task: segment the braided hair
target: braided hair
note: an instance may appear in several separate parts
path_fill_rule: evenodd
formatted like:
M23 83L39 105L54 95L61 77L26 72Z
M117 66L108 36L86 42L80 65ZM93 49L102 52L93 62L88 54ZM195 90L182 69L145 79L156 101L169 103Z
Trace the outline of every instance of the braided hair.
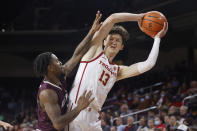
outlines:
M38 55L34 61L34 71L37 76L42 76L42 77L46 75L47 75L47 68L51 61L52 52L44 52L46 53L42 53Z

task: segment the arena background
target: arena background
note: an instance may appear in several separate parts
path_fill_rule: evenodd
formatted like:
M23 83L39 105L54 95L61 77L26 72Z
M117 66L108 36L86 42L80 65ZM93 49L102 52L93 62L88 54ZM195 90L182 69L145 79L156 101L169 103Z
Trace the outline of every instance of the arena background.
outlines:
M4 120L9 122L24 123L18 119L22 116L36 117L36 95L41 79L42 78L36 78L33 72L33 60L39 53L47 51L52 51L64 62L70 58L76 46L84 37L92 24L98 9L103 13L103 20L113 13L119 12L142 13L153 10L161 11L169 21L169 29L167 35L162 39L159 56L155 67L150 71L142 75L124 80L117 83L110 92L108 97L108 101L105 103L103 111L112 113L117 112L121 112L119 108L124 102L128 105L127 97L131 95L133 100L138 94L140 99L148 92L151 97L158 90L158 98L154 101L159 100L161 93L166 86L165 93L169 93L170 88L168 84L172 85L173 91L181 91L184 82L187 90L183 97L181 94L175 94L181 98L174 102L181 102L185 97L196 94L196 90L190 92L190 89L197 89L197 15L196 0L87 0L83 1L77 0L30 0L32 1L23 0L17 1L7 0L0 2L0 95L0 120ZM131 37L124 49L115 59L115 63L129 65L136 62L142 61L146 59L151 49L153 40L138 29L137 23L133 22L119 23L127 28ZM76 67L69 78L70 86L77 70ZM189 113L195 116L197 111L193 106L189 108ZM131 104L128 108L133 111L137 111L137 107L134 109ZM168 98L174 103L173 95ZM159 86L150 86L160 82ZM191 104L196 106L196 100ZM140 108L139 110L150 107L150 106ZM109 98L116 98L114 101ZM179 83L174 85L173 82ZM151 105L156 105L157 102Z

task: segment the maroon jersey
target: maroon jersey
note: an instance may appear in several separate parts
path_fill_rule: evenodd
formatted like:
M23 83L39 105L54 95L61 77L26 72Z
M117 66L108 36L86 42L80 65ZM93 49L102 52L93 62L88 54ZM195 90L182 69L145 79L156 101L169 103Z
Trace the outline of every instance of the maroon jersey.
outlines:
M64 114L67 110L68 98L68 94L66 88L66 82L64 79L62 82L61 80L61 85L59 86L53 84L47 81L43 81L40 86L38 92L37 98L38 104L38 122L37 129L43 131L56 131L56 129L54 128L52 123L46 112L41 109L39 102L39 96L40 92L46 89L50 89L54 91L57 94L58 98L58 102L61 112L61 114Z

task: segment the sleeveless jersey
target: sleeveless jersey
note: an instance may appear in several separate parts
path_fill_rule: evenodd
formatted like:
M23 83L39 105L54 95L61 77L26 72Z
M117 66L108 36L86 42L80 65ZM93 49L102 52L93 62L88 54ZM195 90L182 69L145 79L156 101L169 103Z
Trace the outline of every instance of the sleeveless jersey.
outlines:
M43 81L40 86L38 92L37 98L38 106L38 121L37 130L44 131L57 131L53 126L52 122L51 121L46 112L41 109L39 102L39 96L40 92L46 89L50 89L54 91L57 94L58 98L58 102L61 112L61 114L63 114L67 111L68 99L68 94L66 88L66 81L64 80L62 81L61 82L61 86L58 86L51 83L47 81Z
M96 110L96 111L100 111L104 103L108 93L116 81L117 77L118 69L119 71L119 66L111 63L109 63L108 59L104 53L103 52L94 59L90 61L81 61L73 84L72 87L72 89L69 95L70 102L69 107L70 105L69 110L73 109L77 104L77 102L79 98L83 93L86 89L87 90L87 93L90 89L93 93L93 95L91 96L95 97L94 101L91 103L89 107L90 107Z

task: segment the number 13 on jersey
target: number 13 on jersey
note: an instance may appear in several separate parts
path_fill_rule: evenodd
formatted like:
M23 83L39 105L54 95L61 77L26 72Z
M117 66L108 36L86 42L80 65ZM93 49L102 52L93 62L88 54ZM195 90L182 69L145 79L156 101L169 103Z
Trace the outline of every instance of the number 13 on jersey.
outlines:
M105 86L107 83L110 77L110 75L103 70L103 71L99 79L100 82Z

